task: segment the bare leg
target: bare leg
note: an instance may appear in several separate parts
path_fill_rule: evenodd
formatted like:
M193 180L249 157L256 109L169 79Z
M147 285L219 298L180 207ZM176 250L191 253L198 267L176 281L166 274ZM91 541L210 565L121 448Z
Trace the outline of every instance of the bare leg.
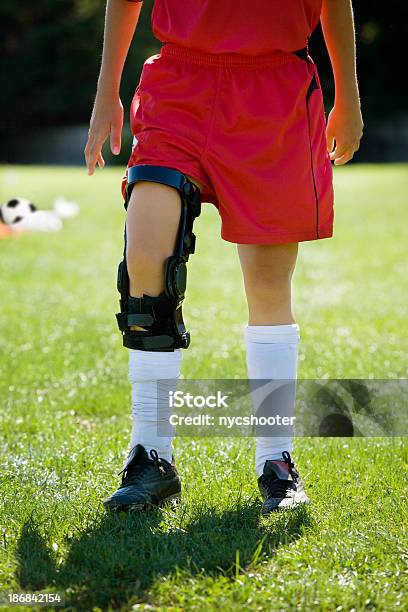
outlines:
M141 297L144 293L151 296L158 296L164 289L164 262L174 251L181 209L180 197L176 190L167 186L151 182L139 182L133 188L127 212L126 228L127 234L127 262L130 284L130 295L134 297Z
M298 250L298 243L279 245L238 245L238 251L242 268L249 313L249 325L279 325L295 323L292 310L291 289L292 277L296 262Z
M180 196L174 188L154 182L140 181L133 188L128 208L126 225L127 231L127 263L130 282L130 295L134 297L141 297L144 293L151 296L158 296L164 290L164 261L174 253L175 245L179 223L181 207Z

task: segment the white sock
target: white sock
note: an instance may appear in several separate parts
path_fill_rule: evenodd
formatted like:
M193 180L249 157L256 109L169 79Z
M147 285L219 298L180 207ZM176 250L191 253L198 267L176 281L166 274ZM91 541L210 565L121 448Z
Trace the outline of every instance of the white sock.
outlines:
M249 379L281 380L295 380L297 373L297 352L299 340L299 328L297 324L265 326L246 326L245 331L245 339L247 350L247 366ZM292 452L292 437L270 437L258 437L256 441L256 471L259 477L262 473L265 461L270 460L282 460L282 451ZM280 407L279 414L292 417L294 408L294 384L292 393L284 394L286 405ZM253 400L255 413L265 396L253 394Z
M132 424L131 449L137 444L143 445L148 453L152 449L156 450L160 458L171 461L172 455L172 445L173 435L159 435L158 429L161 423L168 431L168 419L170 415L167 396L163 398L162 405L158 406L161 396L158 400L157 380L170 379L168 391L175 390L177 380L180 374L181 360L181 350L165 352L130 350L129 361L129 378L132 385Z

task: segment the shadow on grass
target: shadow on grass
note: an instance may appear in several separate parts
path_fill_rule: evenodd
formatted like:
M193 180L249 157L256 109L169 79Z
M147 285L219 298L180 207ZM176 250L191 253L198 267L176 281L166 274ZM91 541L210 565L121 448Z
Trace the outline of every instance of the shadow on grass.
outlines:
M273 555L277 548L301 537L310 522L310 516L306 507L260 519L260 503L250 503L235 510L220 514L212 509L203 510L201 516L183 528L164 531L161 524L163 517L159 511L140 515L103 515L100 521L70 541L68 553L62 565L57 565L53 552L45 542L33 520L24 526L17 546L18 577L21 588L27 590L53 589L66 592L67 605L79 609L90 609L94 606L117 609L144 599L150 586L161 576L169 576L177 570L184 570L193 575L199 574L235 576L237 569L236 562L238 549L240 572L255 564L264 555Z

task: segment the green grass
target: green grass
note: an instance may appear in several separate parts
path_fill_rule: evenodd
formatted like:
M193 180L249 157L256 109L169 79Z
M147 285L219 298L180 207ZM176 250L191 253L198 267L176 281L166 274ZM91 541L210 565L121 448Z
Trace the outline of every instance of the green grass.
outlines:
M2 167L0 199L20 195L30 197L41 207L48 207L59 193L79 201L82 213L55 235L33 235L0 242L1 331L0 336L0 591L64 591L68 609L150 610L220 609L277 610L401 610L407 607L407 445L403 439L297 439L295 454L313 503L309 509L260 519L260 501L256 490L252 439L176 439L176 455L184 486L183 502L175 512L168 509L145 516L105 516L100 500L115 488L129 438L130 422L125 350L121 346L113 315L117 308L116 265L121 256L123 212L119 190L121 171L106 169L90 180L82 169ZM300 378L391 378L407 376L407 271L406 267L408 170L406 166L355 166L336 170L336 238L302 245L295 281L296 313L302 332ZM242 282L234 246L220 241L217 212L208 206L197 224L198 252L189 263L189 285L185 311L193 342L183 356L183 375L188 378L240 378L246 376L242 336L246 313Z

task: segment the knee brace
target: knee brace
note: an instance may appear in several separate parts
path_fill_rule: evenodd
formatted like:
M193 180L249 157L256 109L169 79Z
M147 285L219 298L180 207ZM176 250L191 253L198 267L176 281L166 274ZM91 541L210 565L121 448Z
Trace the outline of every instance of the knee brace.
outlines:
M144 295L140 298L129 296L129 279L126 260L126 230L125 234L125 247L123 261L119 264L117 285L120 296L120 312L116 314L118 325L123 337L123 345L128 348L149 351L172 351L178 348L188 348L191 338L185 327L182 314L182 305L185 295L187 275L186 263L195 250L195 236L192 230L195 218L199 216L201 211L201 196L199 188L182 173L171 168L148 165L138 165L128 169L125 205L127 207L134 184L139 181L151 181L171 186L177 190L181 199L181 214L174 254L165 261L164 282L164 290L157 298Z

